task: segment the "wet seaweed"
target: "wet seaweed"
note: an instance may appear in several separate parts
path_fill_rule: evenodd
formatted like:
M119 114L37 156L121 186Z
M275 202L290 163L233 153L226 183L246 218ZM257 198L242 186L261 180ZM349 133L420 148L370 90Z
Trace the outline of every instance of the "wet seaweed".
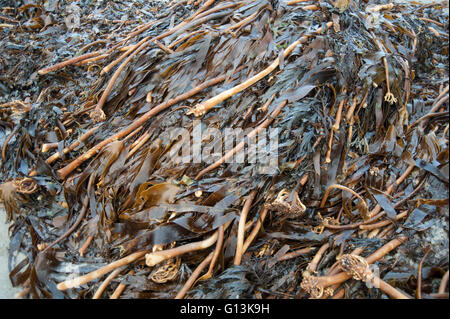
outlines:
M97 3L82 1L76 7L65 1L35 1L35 5L18 2L3 7L0 44L5 54L0 60L0 139L2 146L0 196L11 224L9 266L11 283L24 289L20 296L34 298L326 298L433 297L432 277L424 271L432 267L448 270L448 253L443 257L440 245L448 246L448 228L442 227L445 239L434 237L430 230L448 222L448 10L447 4L391 3L384 1L235 1L181 1L169 3L133 0L132 11L121 2ZM260 158L250 152L242 162L227 161L253 142L259 131L278 129L276 170L261 173ZM183 132L194 135L200 127L204 131L197 146L210 156L208 163L195 161L194 153L184 151L192 141ZM367 290L361 282L381 281L380 291ZM227 128L240 129L235 139L216 133ZM375 274L368 267L374 263L382 270ZM426 259L424 241L430 248Z

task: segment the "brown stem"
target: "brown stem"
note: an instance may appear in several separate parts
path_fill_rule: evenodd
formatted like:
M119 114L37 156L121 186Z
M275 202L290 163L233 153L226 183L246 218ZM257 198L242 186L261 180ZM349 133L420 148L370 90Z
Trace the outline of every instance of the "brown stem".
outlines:
M277 262L282 261L288 260L302 255L307 254L315 250L317 248L315 247L308 247L300 249L299 249L295 251L288 253L285 254L276 259Z
M428 28L433 34L435 36L438 38L440 38L440 35L438 31L434 28L430 26L428 26Z
M345 117L347 121L349 124L353 124L354 121L353 116L355 110L357 105L357 95L356 93L352 101L352 105L351 106L347 112L346 117Z
M257 235L262 226L263 223L268 211L268 209L264 207L260 214L260 216L257 221L254 227L251 232L247 238L244 243L243 252L242 254L244 254L247 250L250 245Z
M344 298L345 294L345 289L343 288L341 288L338 292L333 295L331 299L340 299Z
M105 115L103 111L103 107L105 103L107 98L119 76L122 71L135 56L149 45L151 43L148 40L149 37L142 39L138 44L138 46L127 58L119 67L111 78L109 82L100 99L95 108L91 113L90 116L94 121L98 122L102 121L106 119Z
M383 221L378 223L366 225L361 225L358 227L362 230L371 230L376 229L390 224L393 222L390 220L386 220L388 221ZM398 220L406 216L407 216L408 212L406 211L401 213L396 216L395 220Z
M213 235L208 238L204 240L184 245L170 249L158 251L146 254L145 259L146 257L146 265L151 267L161 262L189 252L191 252L205 249L211 246L217 241L218 237L218 231L215 231Z
M423 257L420 262L418 268L417 280L416 297L418 299L422 299L422 295L421 291L422 287L422 269L423 263L425 259L431 250L431 248L432 247L428 246Z
M155 115L169 107L186 99L198 93L208 87L212 86L225 80L227 76L223 75L207 81L187 92L175 98L171 99L156 106L139 118L126 128L99 143L73 161L71 163L60 169L57 172L62 179L64 179L75 169L98 152L105 146L114 141L118 140L127 135L144 124L147 121ZM236 69L235 73L240 71L246 66L243 66Z
M87 249L92 241L92 239L95 237L91 236L88 236L84 243L80 249L78 251L81 257L83 257Z
M216 247L213 253L213 256L208 270L206 274L201 277L200 280L205 280L211 278L213 274L214 267L221 252L224 240L224 227L222 224L218 229L219 234L218 237Z
M83 206L81 211L79 215L73 225L62 235L56 240L45 248L44 252L51 248L63 240L71 234L78 226L81 222L85 215L88 208L89 201L89 197L90 196L86 195L83 202Z
M389 195L392 193L395 187L401 184L412 171L415 167L415 164L410 164L405 171L396 181L389 185L386 191L384 192L387 193ZM375 208L369 213L369 216L373 216L381 211L381 206L377 204Z
M42 69L38 71L38 74L43 75L44 75L48 73L53 72L60 69L72 64L74 64L86 59L94 57L100 55L101 51L95 51L93 52L84 54L59 63L46 68Z
M52 149L57 148L59 143L55 142L56 143L45 143L42 145L41 152L44 153L45 153Z
M174 52L173 50L167 47L163 44L157 40L154 40L154 42L158 47L164 51L169 54L173 54Z
M89 48L97 44L104 44L108 41L104 40L97 40L95 41L90 43L86 45L80 49L79 53L81 53L85 51Z
M392 224L390 225L389 225L379 233L378 238L383 239L385 238L389 231L393 229L394 227L394 225Z
M103 292L112 280L118 276L122 270L121 268L117 268L119 269L115 269L103 282L99 287L92 298L93 299L99 299L101 296Z
M136 50L139 46L140 45L147 40L148 40L148 37L138 43L127 47L127 49L120 57L113 61L105 67L102 69L101 74L104 74L110 72L113 67L119 63L128 56Z
M300 3L310 1L308 0L290 0L292 1L288 1L287 4L288 5L294 5Z
M192 32L175 41L169 45L168 44L167 48L171 49L175 47L178 44L190 38L195 35L200 34L198 33L203 33L206 31L204 30L197 30Z
M118 299L123 292L125 290L126 286L124 283L120 283L113 293L110 297L110 299ZM130 276L134 274L134 272L133 270L129 270L131 271L127 274L130 275Z
M9 134L5 140L4 144L3 144L1 153L3 164L6 160L6 152L7 146L9 142L15 134L17 132L17 128L18 127L14 128L12 132Z
M442 92L441 91L438 97L437 97L433 103L432 108L430 111L434 112L439 108L434 106L440 102L440 101L444 96L446 94L449 92L449 85L447 85Z
M74 64L77 66L79 66L92 63L93 62L97 62L95 61L101 60L109 56L111 54L107 53L104 53L106 54L103 54L96 56L95 57L83 60L77 63Z
M449 111L445 111L443 112L429 113L423 116L414 122L411 126L412 127L425 120L428 120L429 118L441 116L448 115L449 113ZM449 97L447 95L446 99L447 101Z
M239 28L244 25L256 18L262 11L263 10L258 10L249 16L245 18L237 23L233 25L232 25L223 31L223 33L226 33L238 28Z
M430 110L428 114L422 117L416 121L411 125L411 127L417 124L418 123L420 123L420 127L422 130L425 126L428 120L429 114L434 114L434 112L438 110L442 105L443 104L449 100L449 95L446 95L436 102L436 103Z
M103 267L85 275L69 280L62 282L57 285L57 289L61 290L65 290L82 285L98 278L118 268L131 263L137 260L142 257L144 257L148 250L143 250L134 253L126 257L122 258Z
M321 259L323 255L329 247L329 245L330 244L327 243L323 244L316 254L312 260L308 265L306 269L306 271L308 271L311 273L316 272L319 262Z
M137 144L132 147L130 151L127 155L127 159L134 155L139 149L142 145L144 145L150 138L151 136L148 132L144 134Z
M97 127L92 128L82 135L78 140L74 142L68 147L64 148L63 153L63 154L67 154L69 152L73 150L80 145L81 142L84 142L97 131L100 127L101 126L97 126ZM61 154L58 152L47 158L46 163L49 164L53 163L57 159L61 158Z
M441 27L443 27L443 24L434 20L428 18L422 17L421 17L417 19L427 22L433 23Z
M253 190L249 195L245 203L241 213L239 221L237 239L235 256L234 260L234 264L236 265L240 265L243 253L244 238L245 232L245 225L248 213L251 207L251 205L258 191L254 190Z
M379 285L379 289L381 290L391 297L395 299L412 299L387 283L381 279L377 277L376 276L373 280L372 278L372 284L377 284Z
M308 6L298 7L301 9L305 11L310 10L315 11L320 9L321 8L316 5L306 5Z
M319 207L322 208L323 208L325 204L329 194L330 190L335 188L338 189L344 190L349 192L355 196L367 207L367 204L365 200L357 193L353 190L345 186L338 184L333 184L328 187L322 200Z
M334 135L334 130L331 130L330 133L330 135L327 147L327 151L326 156L325 163L327 163L327 164L331 162L331 154L332 146Z
M213 252L211 252L197 267L193 272L183 287L178 293L175 297L174 299L183 299L189 289L193 286L200 274L207 266L209 264L213 257Z
M27 288L26 288L19 292L14 295L14 298L17 299L24 297L29 293L31 289L29 287Z
M447 270L443 277L442 277L439 288L438 293L442 294L443 292L444 294L447 287L449 278L449 270Z

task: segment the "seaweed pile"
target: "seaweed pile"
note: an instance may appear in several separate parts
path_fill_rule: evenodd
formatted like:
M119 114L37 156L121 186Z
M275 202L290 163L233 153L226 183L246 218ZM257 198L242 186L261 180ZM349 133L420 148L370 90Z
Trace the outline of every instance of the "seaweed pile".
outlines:
M48 45L29 43L34 54L44 55L45 66L34 63L32 54L17 63L18 56L2 62L2 90L17 86L32 93L27 99L13 99L11 91L0 108L2 152L0 196L11 224L9 270L13 285L25 288L20 296L34 298L386 298L448 298L448 104L448 8L442 4L394 3L383 1L244 0L240 1L187 1L153 4L151 14L145 7L147 1L132 1L143 13L137 26L127 25L128 15L114 32L105 27L93 32L85 25L58 50L57 36L49 39ZM55 18L49 13L53 0L3 11L17 14L4 26L6 50L22 50L12 40L25 37L9 29L16 22L40 39L50 37ZM230 161L248 146L268 140L259 133L276 129L276 169L264 170L265 159L249 150L243 161ZM191 143L209 155L210 162L196 161ZM242 132L234 137L219 133L229 128ZM100 9L94 16L101 16L109 7L100 3ZM202 136L196 144L195 135L199 128Z

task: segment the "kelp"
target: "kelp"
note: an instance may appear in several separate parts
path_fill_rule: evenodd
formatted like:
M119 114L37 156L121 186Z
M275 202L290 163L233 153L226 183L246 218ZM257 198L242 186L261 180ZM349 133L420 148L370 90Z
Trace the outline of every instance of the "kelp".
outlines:
M396 3L391 6L381 0L290 3L286 1L179 1L171 4L134 0L110 5L80 1L83 6L71 7L67 1L38 1L6 10L15 27L2 29L6 61L0 64L0 138L2 150L0 196L11 224L9 266L11 283L24 288L23 295L32 298L92 298L104 278L95 276L95 270L120 271L101 296L111 296L120 283L126 286L120 298L174 298L185 287L195 268L217 251L208 279L202 278L182 295L192 298L310 298L301 281L312 268L319 278L337 274L339 256L357 251L364 257L398 236L409 238L400 257L384 256L380 273L404 294L416 295L408 274L415 272L422 241L448 246L448 239L433 235L430 230L448 221L448 31L448 8L443 4ZM250 154L241 162L220 161L227 145L249 147L260 129L278 129L276 166L273 171L260 171L257 154ZM256 192L247 211L241 264L234 264L240 215L246 200ZM183 152L194 141L181 133L195 134L201 127L200 146L211 162L197 162L193 152ZM345 285L345 297L382 297L382 291L369 292L354 280ZM429 255L425 267L448 268L448 254L443 257L436 247L435 258ZM183 251L150 267L141 260L146 254L161 254ZM224 92L234 92L203 112L192 111ZM228 128L242 130L235 136L216 134ZM85 284L73 288L69 283L76 278L86 278ZM432 276L423 278L426 294L430 292ZM242 89L242 84L256 76L258 80ZM341 297L344 290L325 293ZM74 21L65 21L62 14L70 14ZM78 12L81 24L75 26Z

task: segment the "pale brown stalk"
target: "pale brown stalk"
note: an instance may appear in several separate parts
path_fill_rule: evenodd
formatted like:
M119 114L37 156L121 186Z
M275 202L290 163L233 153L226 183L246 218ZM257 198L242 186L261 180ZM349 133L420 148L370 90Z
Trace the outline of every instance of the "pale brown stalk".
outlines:
M87 249L92 241L94 237L92 236L88 236L85 241L83 245L82 246L78 251L80 255L81 256L83 257Z
M287 4L288 5L294 5L300 3L310 1L308 0L290 0L292 1L288 1Z
M438 26L443 27L443 24L434 20L428 18L422 17L421 17L417 19L427 22L433 23L437 25Z
M395 181L391 184L390 184L385 192L386 194L390 195L396 187L400 185L409 175L415 167L415 164L410 164L400 177ZM381 211L381 206L377 204L375 208L371 211L370 211L368 215L369 217L373 217ZM385 214L379 214L381 215L377 216L378 218L383 216Z
M113 75L110 80L99 101L94 109L91 113L90 116L93 120L97 122L104 121L106 117L103 111L103 107L105 103L107 98L119 76L122 71L135 56L144 49L150 44L148 37L141 40L138 44L139 46L135 49L119 67Z
M423 263L425 259L431 250L431 248L432 247L428 246L423 257L420 262L418 268L417 280L416 297L418 299L422 299L422 291L421 293L422 287L422 271Z
M443 104L449 100L449 95L446 95L436 102L427 114L423 116L417 120L412 124L409 126L412 127L416 125L416 124L420 123L420 127L422 130L425 126L427 122L429 117L430 117L429 114L434 114L435 111L439 109L442 105Z
M308 265L306 269L307 272L308 270L311 274L312 273L316 272L319 262L321 259L323 255L329 247L329 245L330 244L327 243L323 244L314 257Z
M164 51L169 54L173 54L174 52L173 50L167 47L163 44L157 40L154 40L154 42L158 47Z
M257 221L254 227L251 232L247 238L244 243L243 251L243 255L247 250L248 248L259 232L263 224L263 223L268 211L268 209L264 207L260 214L260 216Z
M118 299L125 289L126 288L126 284L122 283L120 283L117 287L113 293L110 297L110 299ZM130 276L134 274L134 272L133 270L129 270L131 271L127 274L130 275Z
M211 261L213 257L214 252L211 252L197 267L193 272L183 287L178 293L175 297L174 299L183 299L186 294L189 290L195 283L200 275L200 274L207 266Z
M438 31L434 28L430 26L427 28L432 32L435 37L440 38L440 35Z
M170 249L152 252L145 255L146 261L147 266L151 267L161 262L177 256L191 252L205 249L213 245L217 241L218 237L218 231L214 231L213 235L204 240L196 242L191 243Z
M251 205L258 191L254 190L249 194L249 195L245 203L241 213L239 221L237 239L235 256L234 260L234 264L236 265L240 265L243 253L244 238L245 232L245 226L248 213L251 207Z
M57 289L62 290L66 290L71 288L78 287L89 282L98 278L118 268L129 264L139 259L140 258L144 257L148 250L143 250L134 253L126 257L120 259L85 275L59 283L57 286Z
M84 142L97 131L100 127L101 126L97 126L93 128L92 128L82 135L78 140L74 142L68 147L64 148L63 153L63 154L67 154L69 152L73 150L80 145L81 142ZM53 163L57 159L61 158L61 154L58 152L47 158L46 163L49 164Z
M319 6L315 5L306 5L308 6L298 7L301 9L305 11L309 10L314 11L319 10L320 8Z
M97 56L101 54L101 51L94 51L96 52L87 53L70 59L51 66L40 70L39 69L38 74L43 75L44 75L48 73L56 71L69 65L77 63L83 60Z
M443 277L442 277L438 291L439 294L441 294L445 293L445 291L448 285L449 275L449 270L447 270Z
M103 59L109 56L109 53L105 53L105 54L98 55L98 56L83 60L75 64L77 66L79 66L92 63Z
M244 19L233 25L232 25L223 31L221 32L225 33L230 32L235 29L239 28L242 26L243 26L257 17L262 11L263 10L258 10Z
M112 280L118 276L122 270L123 269L119 268L117 269L116 269L104 280L97 290L92 298L93 299L99 299L101 296L103 292Z
M224 226L222 225L218 228L218 232L219 232L215 250L214 250L212 259L210 263L208 271L198 280L205 280L211 278L213 274L214 267L217 261L223 246L224 238Z
M392 223L392 221L388 220L387 221L383 221L378 223L365 225L361 225L358 227L362 230L370 230L377 229L384 226L388 225ZM407 216L408 212L406 211L404 211L396 216L395 220L398 220Z
M190 38L195 35L200 34L198 33L203 33L206 31L204 30L197 30L192 32L191 32L177 40L167 46L167 48L171 49L177 45L178 44Z
M44 143L41 148L41 152L43 153L47 152L52 149L57 148L59 143L55 142L57 143Z
M151 136L148 132L144 134L137 144L132 147L130 151L127 155L127 159L134 155L139 149L143 145L150 139Z
M344 190L349 192L358 198L364 205L367 209L367 204L365 200L357 193L353 190L345 186L338 184L331 184L327 189L321 202L319 207L322 208L324 207L330 191L332 189L339 189Z
M316 247L307 247L305 248L299 249L289 253L287 253L277 258L277 262L279 261L283 261L298 257L299 256L310 253L316 249Z

